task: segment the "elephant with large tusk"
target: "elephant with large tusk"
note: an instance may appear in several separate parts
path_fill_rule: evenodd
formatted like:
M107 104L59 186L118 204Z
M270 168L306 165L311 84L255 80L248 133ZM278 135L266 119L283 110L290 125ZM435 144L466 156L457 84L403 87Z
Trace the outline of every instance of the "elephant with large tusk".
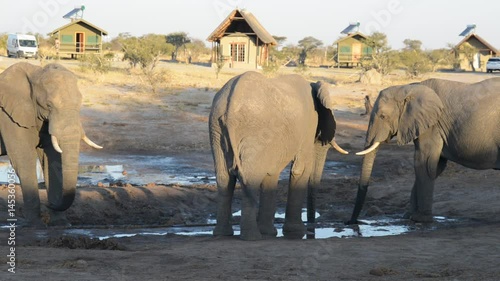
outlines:
M500 169L500 78L494 78L472 84L436 79L431 79L418 83L400 86L393 86L381 91L373 107L366 136L365 150L356 154L364 156L355 207L349 223L356 224L364 202L376 154L380 144L395 137L400 145L413 141L415 148L414 160L415 180L411 194L410 209L406 216L414 221L425 222L432 221L433 217L432 212L434 181L445 169L447 161L452 161L469 168L478 169Z
M333 113L334 99L328 85L322 82L312 83L308 82L298 75L288 75L270 79L257 72L247 72L228 81L214 98L209 121L210 140L214 159L218 192L217 224L214 230L214 235L233 235L231 220L231 203L237 178L243 186L243 197L241 227L241 238L245 240L256 240L266 236L276 236L277 232L274 223L276 191L280 172L292 161L285 221L283 232L286 238L301 238L305 233L305 228L301 218L302 206L307 192L308 196L308 222L314 222L314 190L320 182L327 153L331 146L343 154L348 153L338 146L334 138L336 127L336 123Z
M45 184L48 194L48 207L51 212L50 224L56 224L67 223L63 212L70 207L74 200L77 179L80 141L83 140L94 148L102 148L86 137L80 121L80 110L82 97L77 85L77 79L74 74L59 64L51 64L41 67L22 62L12 65L0 74L0 124L1 144L6 149L1 151L1 155L7 155L20 180L24 203L23 213L28 225L43 226L40 216L40 203L36 171L37 159L42 164Z

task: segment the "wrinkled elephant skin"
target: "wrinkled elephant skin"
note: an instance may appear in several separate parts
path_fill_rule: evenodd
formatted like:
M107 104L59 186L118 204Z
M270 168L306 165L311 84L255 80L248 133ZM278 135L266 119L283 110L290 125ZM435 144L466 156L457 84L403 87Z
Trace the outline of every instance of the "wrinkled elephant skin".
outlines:
M236 180L240 182L243 188L243 194L241 226L241 238L245 240L256 240L266 236L277 236L274 223L276 191L279 175L288 163L292 162L284 230L285 238L301 238L305 233L305 228L301 218L302 205L307 192L310 197L309 207L314 208L314 186L319 184L328 149L333 144L336 125L332 110L334 103L328 85L320 82L314 83L308 82L298 75L290 75L269 79L256 72L247 72L228 81L214 98L209 121L210 140L214 159L218 192L217 224L214 230L214 235L234 235L231 223L231 204Z
M22 62L13 65L0 74L0 107L4 110L0 111L0 128L2 149L1 154L8 156L20 180L24 201L23 213L25 220L25 224L32 226L43 226L40 216L40 203L36 171L37 159L43 167L45 184L48 194L48 207L51 213L50 224L67 224L63 211L70 207L75 197L75 192L78 170L78 164L80 141L84 135L79 115L82 96L78 89L76 76L71 72L59 64L49 64L43 68Z
M418 83L401 86L393 86L381 91L373 107L366 136L365 151L357 153L364 156L355 208L349 223L356 223L365 198L373 165L379 144L396 137L400 146L413 141L415 148L414 162L415 180L411 194L410 209L406 216L415 221L425 222L433 220L432 210L434 181L445 169L447 161L452 161L472 169L500 169L500 78L494 78L472 84L436 79L431 79Z

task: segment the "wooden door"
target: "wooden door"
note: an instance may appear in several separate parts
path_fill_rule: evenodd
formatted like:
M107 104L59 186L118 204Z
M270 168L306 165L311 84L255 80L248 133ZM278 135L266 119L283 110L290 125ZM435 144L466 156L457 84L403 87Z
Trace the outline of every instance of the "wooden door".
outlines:
M76 52L81 53L83 53L85 48L84 43L85 45L85 34L83 33L76 33Z
M361 58L362 43L353 43L352 46L352 61L355 62L359 62Z

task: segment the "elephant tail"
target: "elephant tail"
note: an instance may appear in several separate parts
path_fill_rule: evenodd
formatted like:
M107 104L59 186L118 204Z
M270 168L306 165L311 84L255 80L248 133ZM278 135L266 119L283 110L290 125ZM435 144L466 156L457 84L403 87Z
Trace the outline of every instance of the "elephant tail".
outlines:
M240 175L239 174L239 167L241 167L241 163L240 154L239 148L237 144L239 142L231 141L234 139L230 138L230 145L229 149L230 149L232 153L230 153L232 156L232 164L228 167L229 169L229 174L236 176Z
M235 176L239 176L241 165L241 156L240 158L241 150L240 148L241 140L236 131L230 126L226 126L227 133L226 135L227 137L226 142L228 151L227 156L228 154L227 161L228 165L227 166L229 174Z

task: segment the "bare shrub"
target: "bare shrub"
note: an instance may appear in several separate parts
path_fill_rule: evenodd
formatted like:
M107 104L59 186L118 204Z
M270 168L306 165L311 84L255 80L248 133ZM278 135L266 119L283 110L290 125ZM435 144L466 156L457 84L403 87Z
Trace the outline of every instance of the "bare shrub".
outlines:
M102 56L98 54L86 54L79 57L79 62L80 68L82 72L91 71L95 74L102 74L107 73L110 69L111 65L110 61L106 59Z

